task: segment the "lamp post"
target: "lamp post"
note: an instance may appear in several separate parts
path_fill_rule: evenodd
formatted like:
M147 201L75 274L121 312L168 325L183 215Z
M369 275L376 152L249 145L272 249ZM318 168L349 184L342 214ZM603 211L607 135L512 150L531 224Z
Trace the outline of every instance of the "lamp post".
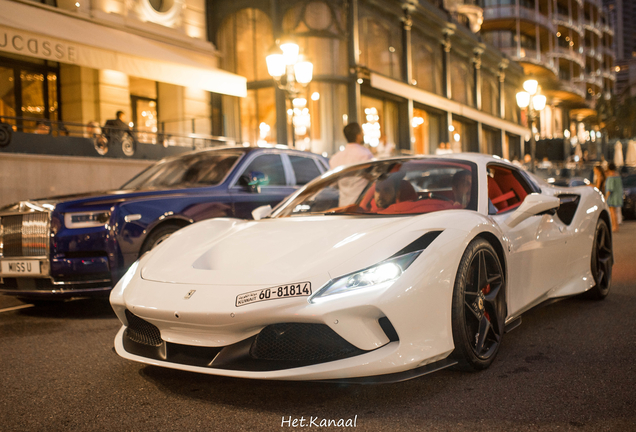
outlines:
M295 140L294 119L295 117L293 100L299 96L301 91L312 81L313 73L313 64L300 55L300 49L299 45L289 38L280 40L277 40L277 44L270 50L270 54L266 57L266 61L269 75L274 79L278 88L284 91L290 103L292 111L292 148L296 146Z
M534 134L534 123L536 119L537 112L543 110L546 104L546 96L541 94L540 93L540 87L535 79L529 79L522 84L525 91L519 92L516 95L517 105L522 109L527 109L528 117L530 125L530 145L531 167L531 171L535 172L536 141Z

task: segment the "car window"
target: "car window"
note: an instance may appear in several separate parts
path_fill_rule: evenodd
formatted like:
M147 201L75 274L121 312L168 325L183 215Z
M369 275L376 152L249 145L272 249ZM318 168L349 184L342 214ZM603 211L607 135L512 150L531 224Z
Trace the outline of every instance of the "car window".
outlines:
M503 213L517 208L523 201L528 194L533 192L533 189L526 180L517 170L498 165L489 165L487 178L488 186L489 214L494 214ZM492 212L496 209L495 213Z
M187 155L156 164L150 167L124 185L122 189L128 190L194 187L217 185L224 179L241 154L234 152L203 152Z
M260 172L268 176L269 181L267 186L282 186L286 185L286 179L281 157L277 154L265 154L257 156L254 160L252 160L242 174L244 175L253 172Z
M474 163L462 160L428 159L406 159L398 160L375 161L360 165L356 165L339 170L303 188L300 193L287 201L273 213L271 217L305 216L319 214L369 216L374 215L413 215L448 210L477 210L477 190L476 167Z
M306 184L321 174L321 173L313 158L299 156L295 156L289 155L290 160L295 174L296 180L296 185L304 185Z

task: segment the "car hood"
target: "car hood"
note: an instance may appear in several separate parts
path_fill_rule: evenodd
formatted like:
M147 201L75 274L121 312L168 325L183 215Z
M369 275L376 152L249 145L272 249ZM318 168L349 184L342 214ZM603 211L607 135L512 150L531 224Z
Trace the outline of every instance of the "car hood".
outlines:
M200 222L177 232L151 253L141 270L142 279L160 282L211 285L243 285L265 286L306 281L316 275L320 279L337 277L375 264L389 257L426 232L443 224L443 217L434 214L414 217L377 217L315 216L247 221L221 218ZM426 217L429 223L413 225L415 221Z
M176 197L191 194L198 189L165 189L163 190L117 190L92 192L51 197L19 202L11 204L1 208L0 211L25 211L29 209L51 210L56 209L62 212L77 210L83 210L89 207L107 207L116 204L134 200L141 200L149 198L155 198ZM205 188L206 193L212 192L214 188ZM197 191L201 191L200 187Z

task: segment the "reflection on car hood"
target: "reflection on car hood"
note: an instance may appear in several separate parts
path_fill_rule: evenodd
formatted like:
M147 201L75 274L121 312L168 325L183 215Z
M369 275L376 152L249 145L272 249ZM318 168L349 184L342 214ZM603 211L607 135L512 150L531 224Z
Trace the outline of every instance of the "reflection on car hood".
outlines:
M41 208L41 210L52 210L60 206L64 207L61 211L70 211L92 206L105 206L137 199L143 199L149 197L165 197L180 196L186 194L191 193L192 189L182 189L177 189L149 190L118 190L91 192L51 197L14 203L1 208L0 211L6 212L29 211L29 205ZM210 193L212 188L206 188L206 192Z
M217 219L201 222L179 231L153 251L142 269L142 279L162 282L217 285L271 285L296 282L329 272L332 278L376 263L391 256L423 233L413 233L408 228L416 219L430 217L433 225L441 222L440 215L415 217L373 217L319 216L273 219L258 221L243 221L235 219Z

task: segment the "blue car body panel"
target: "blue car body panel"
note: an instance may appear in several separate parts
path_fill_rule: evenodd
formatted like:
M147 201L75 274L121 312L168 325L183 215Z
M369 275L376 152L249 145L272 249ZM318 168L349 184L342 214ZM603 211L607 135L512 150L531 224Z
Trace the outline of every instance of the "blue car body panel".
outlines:
M319 155L291 150L251 148L233 148L242 151L242 155L222 182L216 186L159 190L133 191L128 190L76 195L38 200L33 202L50 202L54 207L50 212L49 273L46 278L0 277L0 293L29 298L67 297L106 294L123 275L130 265L137 260L148 236L159 227L169 224L181 227L206 219L217 217L251 218L251 211L257 207L268 204L274 206L299 187L293 183L295 178L288 157L283 157L288 185L264 187L258 193L238 184L238 179L249 163L259 155L265 153L308 157L314 160L321 173L329 169L326 160ZM110 219L103 225L87 228L66 228L64 221L64 214L87 211L110 211ZM0 210L0 222L15 208L17 204Z

